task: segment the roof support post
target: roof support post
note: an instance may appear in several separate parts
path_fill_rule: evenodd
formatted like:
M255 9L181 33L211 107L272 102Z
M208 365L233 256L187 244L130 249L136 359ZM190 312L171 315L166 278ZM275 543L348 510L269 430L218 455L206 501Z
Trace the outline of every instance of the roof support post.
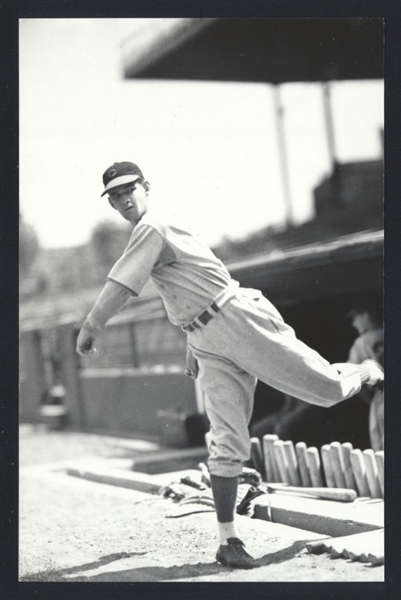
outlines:
M273 95L276 118L276 126L278 141L279 156L281 169L284 198L286 209L286 217L288 225L292 225L294 222L289 175L288 160L285 136L284 127L284 109L282 103L281 92L279 84L273 87Z
M335 139L334 128L333 114L331 100L331 91L330 82L326 81L327 82L323 82L323 104L325 121L329 156L331 167L333 173L337 164Z

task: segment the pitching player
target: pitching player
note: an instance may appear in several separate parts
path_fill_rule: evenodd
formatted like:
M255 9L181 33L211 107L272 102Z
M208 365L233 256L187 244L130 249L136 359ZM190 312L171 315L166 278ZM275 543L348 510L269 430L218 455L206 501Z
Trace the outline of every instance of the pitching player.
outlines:
M107 195L111 206L133 225L133 231L126 250L110 271L107 281L94 306L82 325L77 342L77 352L82 355L95 351L94 343L98 334L112 316L119 311L130 297L139 295L145 283L150 279L162 298L170 321L186 332L189 352L187 367L197 377L205 394L205 406L211 425L211 440L208 463L217 518L220 545L215 558L221 563L234 568L252 568L260 565L246 551L237 533L235 519L238 478L242 470L242 463L250 458L250 441L248 427L252 412L254 391L258 379L284 393L321 406L331 406L358 393L363 385L380 386L384 379L383 369L370 359L360 364L330 364L316 352L297 339L293 329L286 324L277 310L258 290L241 288L231 277L225 266L174 214L152 208L149 196L150 186L139 167L131 162L119 162L109 167L103 175L104 190L102 196Z

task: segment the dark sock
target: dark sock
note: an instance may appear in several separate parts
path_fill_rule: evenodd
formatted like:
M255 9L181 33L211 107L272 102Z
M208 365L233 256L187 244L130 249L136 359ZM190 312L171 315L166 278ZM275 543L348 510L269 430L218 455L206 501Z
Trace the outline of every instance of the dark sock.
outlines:
M223 477L210 474L210 477L217 518L219 523L231 522L234 520L238 486L238 477Z

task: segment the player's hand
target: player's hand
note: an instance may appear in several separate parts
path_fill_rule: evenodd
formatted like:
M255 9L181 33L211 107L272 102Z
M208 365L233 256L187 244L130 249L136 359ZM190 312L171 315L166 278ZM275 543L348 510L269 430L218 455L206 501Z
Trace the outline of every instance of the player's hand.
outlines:
M98 333L98 330L90 324L87 318L83 324L77 339L76 350L78 354L82 356L98 352L94 345L94 343Z
M185 374L189 376L194 379L197 379L199 371L199 366L197 360L196 360L188 346L187 345L186 356L186 369Z

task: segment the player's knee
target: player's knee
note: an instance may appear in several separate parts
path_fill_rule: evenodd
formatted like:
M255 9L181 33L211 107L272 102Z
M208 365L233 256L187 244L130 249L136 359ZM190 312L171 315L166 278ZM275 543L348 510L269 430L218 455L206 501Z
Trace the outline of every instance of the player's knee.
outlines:
M208 467L210 474L222 477L236 477L241 474L242 470L243 461L238 459L234 458L230 460L221 460L217 457L213 458L208 458Z

